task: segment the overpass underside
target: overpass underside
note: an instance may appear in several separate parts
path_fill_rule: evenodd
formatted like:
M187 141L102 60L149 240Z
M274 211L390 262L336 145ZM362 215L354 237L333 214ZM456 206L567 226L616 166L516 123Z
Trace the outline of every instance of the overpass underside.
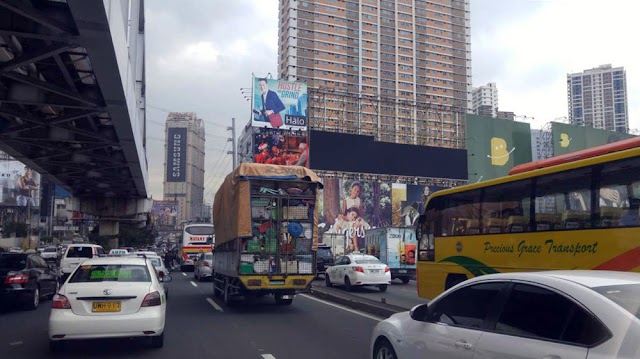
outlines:
M71 192L78 201L78 207L95 209L93 215L100 215L104 210L111 219L121 215L102 204L147 199L146 175L147 167L144 148L144 105L144 66L140 80L124 78L123 63L118 52L121 45L128 46L131 42L118 42L112 32L113 17L102 0L0 0L0 149ZM127 95L129 83L139 83L141 96ZM136 16L137 21L133 36L143 32L144 18ZM136 216L145 205L128 205L135 213L120 213L124 216ZM138 15L144 14L142 2L138 1Z

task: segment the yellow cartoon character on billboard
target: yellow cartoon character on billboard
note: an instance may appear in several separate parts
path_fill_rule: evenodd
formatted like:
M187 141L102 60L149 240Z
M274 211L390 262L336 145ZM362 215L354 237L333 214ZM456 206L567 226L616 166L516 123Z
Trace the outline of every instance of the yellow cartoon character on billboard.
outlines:
M560 136L560 143L561 147L565 148L569 146L572 139L571 137L570 139L567 133L561 133Z
M507 149L507 145L506 141L502 138L496 137L491 138L491 154L486 156L491 159L492 165L497 166L503 166L509 161L510 155L515 149L515 147L508 151Z

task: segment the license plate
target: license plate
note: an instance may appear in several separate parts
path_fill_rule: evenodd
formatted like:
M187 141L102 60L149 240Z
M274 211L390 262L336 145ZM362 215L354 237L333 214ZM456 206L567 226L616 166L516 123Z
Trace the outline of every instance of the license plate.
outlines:
M275 280L270 280L269 283L271 285L284 285L285 283L285 281Z
M407 273L407 270L400 270L397 272L402 273Z
M121 302L93 302L92 305L92 311L95 312L119 312L121 309Z
M371 273L377 274L381 272L380 270L370 270L370 274Z

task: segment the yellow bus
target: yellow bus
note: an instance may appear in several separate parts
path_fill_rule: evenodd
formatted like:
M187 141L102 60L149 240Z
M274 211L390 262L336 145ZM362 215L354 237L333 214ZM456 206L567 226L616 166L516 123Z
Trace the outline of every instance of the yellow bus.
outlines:
M640 202L640 137L620 142L528 164L505 177L437 192L430 197L418 224L417 233L419 242L417 272L419 297L432 299L445 290L469 278L490 273L563 269L591 269L629 271L640 271L640 222L638 218Z

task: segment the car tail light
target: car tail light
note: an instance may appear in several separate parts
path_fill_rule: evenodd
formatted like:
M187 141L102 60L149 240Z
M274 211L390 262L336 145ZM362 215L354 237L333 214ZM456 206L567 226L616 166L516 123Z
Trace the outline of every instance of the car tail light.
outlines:
M384 272L386 273L390 271L390 270L388 266L385 266Z
M51 308L54 309L71 309L71 305L68 299L63 295L57 294L53 296Z
M21 273L19 274L11 275L7 276L4 282L4 284L23 284L28 282L29 278L30 277L26 274Z
M206 260L204 263L203 261L203 266L208 267L209 267L209 264Z
M161 297L158 291L154 291L154 292L147 294L142 302L141 307L146 307L157 306L161 305Z
M363 267L357 266L356 267L352 267L352 268L354 271L364 273L364 271Z

